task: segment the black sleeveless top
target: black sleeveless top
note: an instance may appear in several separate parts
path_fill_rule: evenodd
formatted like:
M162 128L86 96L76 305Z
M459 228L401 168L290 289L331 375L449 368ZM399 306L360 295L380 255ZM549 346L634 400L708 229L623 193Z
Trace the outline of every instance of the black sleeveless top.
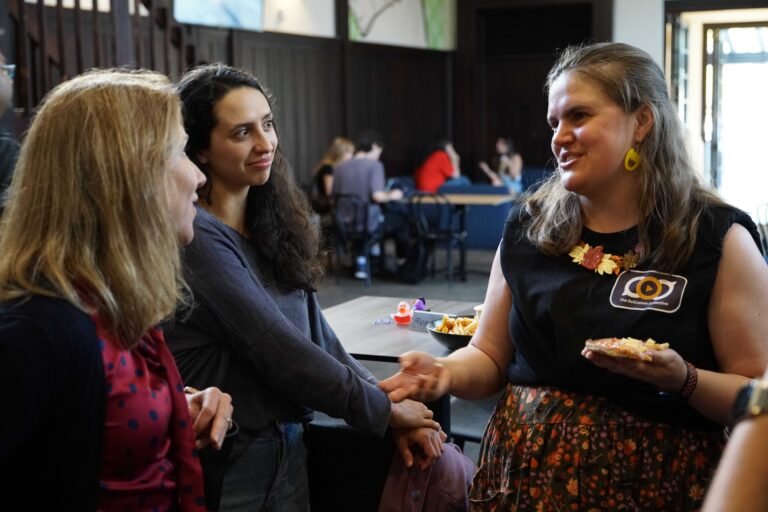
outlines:
M718 269L724 235L734 222L747 228L759 246L759 238L755 225L746 213L731 207L710 207L702 214L694 253L683 269L672 274L657 272L644 264L616 275L600 275L573 262L569 256L553 257L544 255L523 236L526 214L518 206L513 208L506 222L501 247L501 264L504 276L513 296L513 306L509 320L510 333L515 345L515 356L507 371L508 380L513 383L527 385L544 385L603 396L636 413L657 421L702 430L722 428L682 402L659 398L655 386L601 369L580 356L585 340L608 337L652 338L661 343L666 342L685 359L702 369L718 371L707 322L708 305ZM605 253L622 255L636 247L637 243L636 229L608 234L595 233L585 228L581 237L591 246L603 245Z

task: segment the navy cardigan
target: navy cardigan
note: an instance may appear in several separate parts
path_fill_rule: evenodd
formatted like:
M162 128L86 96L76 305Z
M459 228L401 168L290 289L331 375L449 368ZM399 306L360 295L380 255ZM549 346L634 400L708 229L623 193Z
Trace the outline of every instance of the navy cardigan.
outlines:
M0 494L22 500L26 508L38 510L95 510L97 506L100 460L106 391L103 367L95 326L88 315L63 299L37 296L0 305L0 387L3 399L3 419L0 423Z

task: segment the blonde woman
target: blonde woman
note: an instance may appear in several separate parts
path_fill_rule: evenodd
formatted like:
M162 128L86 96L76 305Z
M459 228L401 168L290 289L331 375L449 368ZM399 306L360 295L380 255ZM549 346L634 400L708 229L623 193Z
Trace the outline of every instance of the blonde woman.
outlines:
M183 153L186 141L178 98L165 77L147 72L100 71L83 75L60 85L45 98L23 144L0 230L0 381L4 393L6 414L0 426L0 467L4 468L2 486L25 499L31 510L204 510L203 484L196 449L210 444L220 449L232 412L230 396L213 389L186 395L177 369L156 324L174 313L183 293L178 244L191 242L197 189L205 178Z
M333 183L333 171L337 165L348 160L353 156L355 147L352 141L343 137L336 137L315 169L312 187L312 204L313 208L317 213L322 214L330 212L331 206L331 199Z

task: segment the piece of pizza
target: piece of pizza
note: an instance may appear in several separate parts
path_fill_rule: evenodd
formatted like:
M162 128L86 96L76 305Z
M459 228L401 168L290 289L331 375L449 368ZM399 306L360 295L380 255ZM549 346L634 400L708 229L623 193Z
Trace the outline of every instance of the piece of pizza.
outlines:
M644 341L639 339L629 337L619 338L614 337L595 340L590 339L585 342L585 347L590 350L613 357L621 357L649 361L653 360L649 352L656 350L663 350L669 347L669 343L658 343L650 338Z

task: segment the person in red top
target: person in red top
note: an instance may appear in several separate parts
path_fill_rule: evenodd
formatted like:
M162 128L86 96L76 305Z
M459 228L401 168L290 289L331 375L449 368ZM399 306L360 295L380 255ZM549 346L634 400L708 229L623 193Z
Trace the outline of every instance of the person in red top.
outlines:
M422 192L436 193L441 186L450 180L459 180L463 184L468 184L466 178L462 179L460 168L460 158L451 142L447 140L440 140L435 145L435 149L415 172L414 177L416 189Z
M214 388L187 392L157 323L173 315L178 304L187 302L178 246L192 241L197 189L206 179L184 153L186 142L179 99L167 78L154 72L94 71L65 82L50 92L40 107L23 144L0 229L0 389L4 390L6 416L0 424L0 492L24 499L24 510L117 510L200 511L207 510L199 450L208 445L221 450L232 416L231 396Z

